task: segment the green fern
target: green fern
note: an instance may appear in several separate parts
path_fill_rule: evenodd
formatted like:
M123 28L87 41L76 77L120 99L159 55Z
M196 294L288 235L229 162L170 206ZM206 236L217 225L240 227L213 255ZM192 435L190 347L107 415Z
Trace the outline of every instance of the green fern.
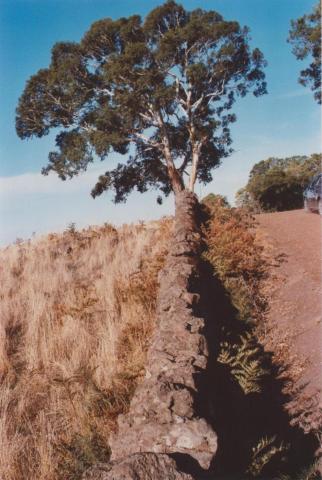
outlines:
M295 477L293 476L291 477L287 475L283 475L281 476L277 479L275 480L317 480L321 479L321 476L319 472L318 462L317 462L315 463L314 463L308 467L302 470Z
M254 477L258 477L262 472L264 468L272 459L276 454L281 454L290 448L282 442L279 444L276 443L277 437L273 436L271 437L265 437L261 438L257 445L252 449L252 459L247 471L250 475Z
M229 366L232 375L241 387L245 394L261 392L261 386L263 377L270 374L270 372L262 366L263 360L263 355L254 338L250 332L240 336L240 342L237 344L231 344L228 342L223 342L220 344L221 348L218 358L218 362Z

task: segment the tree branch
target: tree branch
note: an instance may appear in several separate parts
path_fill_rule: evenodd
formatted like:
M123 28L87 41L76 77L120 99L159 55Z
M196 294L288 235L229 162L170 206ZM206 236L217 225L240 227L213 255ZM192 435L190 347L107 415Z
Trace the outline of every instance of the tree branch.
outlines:
M202 146L206 140L208 136L203 136L201 140L195 142L192 148L192 167L189 180L189 190L193 192L194 190L194 186L196 181L200 154Z
M145 136L145 135L138 132L132 132L132 134L131 135L141 140L148 145L154 148L157 148L162 150L163 144L159 142L154 141Z
M169 138L164 121L160 110L156 114L161 134L163 138L162 144L163 146L163 152L167 165L169 175L174 192L177 193L184 189L184 183L182 177L176 168L172 157Z
M140 112L139 115L144 119L149 122L151 126L158 127L158 124L157 123L151 115L150 116Z

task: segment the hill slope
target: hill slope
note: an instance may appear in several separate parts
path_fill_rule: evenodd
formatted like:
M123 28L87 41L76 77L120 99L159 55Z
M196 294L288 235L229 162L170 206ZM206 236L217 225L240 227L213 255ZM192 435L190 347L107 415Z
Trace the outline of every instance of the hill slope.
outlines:
M322 332L321 316L322 312L321 257L321 218L318 214L307 213L303 210L292 210L294 211L262 214L257 216L258 225L260 234L264 237L267 249L271 250L275 257L279 257L280 261L272 268L273 281L269 284L270 307L268 318L269 324L283 332L281 340L286 333L292 356L300 356L308 360L308 364L301 376L301 383L308 383L305 390L305 395L309 399L313 393L320 392L322 385L322 350L321 346Z
M155 224L128 226L116 230L109 225L77 232L71 229L62 235L50 235L42 239L8 247L0 252L1 303L0 342L0 368L2 383L0 394L0 476L2 480L33 479L52 480L78 478L84 468L96 461L109 459L107 437L114 427L116 416L123 411L143 370L147 342L154 324L154 306L157 284L156 277L164 258L170 227L168 220Z
M0 480L78 480L91 465L102 465L110 459L111 433L115 432L117 416L127 412L135 389L142 379L153 332L164 338L162 331L155 327L156 299L158 288L158 273L165 263L172 231L172 220L166 219L159 222L123 227L117 230L109 225L77 232L72 227L62 235L53 234L39 240L17 244L0 251L1 308L0 337ZM204 333L209 355L206 367L207 386L200 393L210 411L208 419L218 435L218 452L212 461L213 473L224 478L274 478L283 471L293 480L299 471L313 463L317 437L304 434L299 425L292 426L284 404L290 399L284 393L285 382L278 377L285 370L279 349L280 337L275 335L270 346L265 320L267 300L264 290L268 264L263 255L263 248L254 234L254 220L246 211L230 208L218 200L205 212L204 235L204 249L196 279L200 278L200 295L193 296L198 317L204 313L205 325ZM169 336L178 328L187 328L174 314ZM177 288L165 288L168 298L176 301Z

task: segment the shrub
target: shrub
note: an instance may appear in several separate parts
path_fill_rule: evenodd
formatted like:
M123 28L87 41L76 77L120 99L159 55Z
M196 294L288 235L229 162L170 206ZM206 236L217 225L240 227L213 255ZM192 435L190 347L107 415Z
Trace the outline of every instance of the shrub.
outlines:
M297 156L286 158L271 158L261 161L254 165L250 173L247 185L237 193L236 200L239 205L250 208L254 211L281 211L303 208L303 192L305 188L311 180L313 176L321 171L321 154L313 154L309 157L305 156Z
M205 257L212 265L216 274L230 295L233 304L236 308L240 319L250 323L259 322L262 318L267 304L261 283L267 276L267 269L268 265L263 255L263 247L257 243L254 230L255 222L254 217L245 210L229 207L220 199L210 204L206 203L211 218L204 229L207 247Z

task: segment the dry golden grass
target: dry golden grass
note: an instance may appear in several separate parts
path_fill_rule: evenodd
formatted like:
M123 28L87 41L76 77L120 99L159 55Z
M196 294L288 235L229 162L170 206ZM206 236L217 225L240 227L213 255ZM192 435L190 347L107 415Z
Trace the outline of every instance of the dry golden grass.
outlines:
M99 228L92 228L78 232L72 228L61 235L52 234L39 240L14 245L0 251L1 303L0 342L0 480L62 480L76 479L87 466L94 462L107 459L109 455L108 439L117 415L126 409L134 389L144 370L145 353L154 324L155 301L157 289L157 274L163 263L172 222L165 219L161 223L123 227L117 230L109 225Z

